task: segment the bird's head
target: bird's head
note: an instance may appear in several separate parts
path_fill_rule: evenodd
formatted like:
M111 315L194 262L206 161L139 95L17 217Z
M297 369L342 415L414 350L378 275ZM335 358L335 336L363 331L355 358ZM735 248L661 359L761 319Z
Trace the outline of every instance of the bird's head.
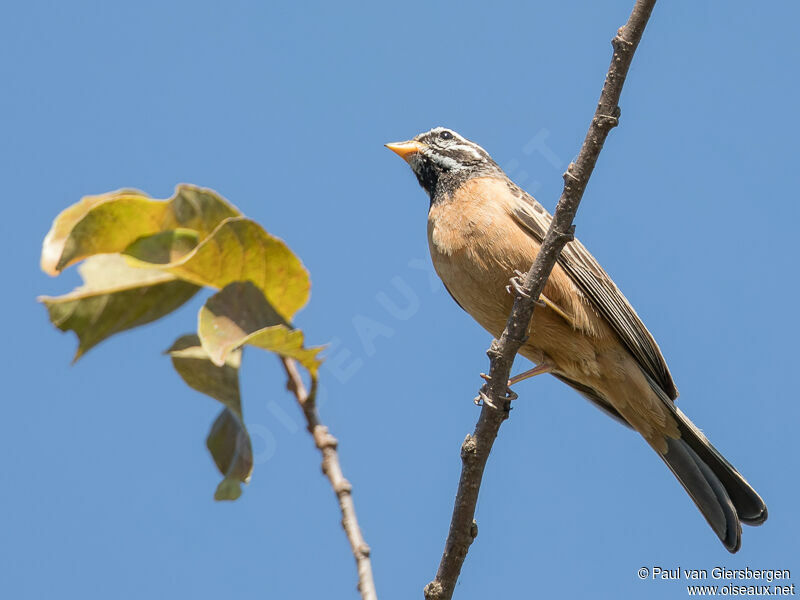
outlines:
M419 134L411 140L386 144L388 148L403 158L410 165L420 184L428 192L433 202L436 196L445 195L459 183L472 177L503 173L483 148L463 137L454 131L443 127L437 127L427 132Z

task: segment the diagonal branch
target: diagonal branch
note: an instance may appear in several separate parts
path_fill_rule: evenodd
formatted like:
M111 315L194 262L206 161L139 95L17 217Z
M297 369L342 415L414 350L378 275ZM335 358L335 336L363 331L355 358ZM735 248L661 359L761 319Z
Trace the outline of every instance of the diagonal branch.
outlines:
M337 497L342 517L342 525L350 543L352 552L357 563L358 579L358 587L362 600L377 600L370 559L370 549L364 539L357 520L352 494L352 486L343 475L337 452L337 440L320 421L316 407L317 378L312 375L310 391L307 391L294 360L289 358L281 358L287 377L287 389L294 394L307 422L307 427L322 455L322 471L327 477Z
M457 580L470 546L477 533L474 514L483 474L494 440L515 396L508 388L507 383L515 356L526 338L536 299L540 297L548 277L564 245L573 238L574 228L572 223L587 184L609 131L618 124L620 112L618 104L624 82L634 54L656 1L637 0L627 22L612 40L613 55L597 108L577 159L570 164L564 176L565 184L550 227L533 264L523 281L522 292L517 294L506 327L498 341L494 339L487 353L490 359L489 377L480 392L483 405L474 433L467 436L461 448L462 468L450 528L436 578L426 586L424 592L426 600L448 600L452 597Z

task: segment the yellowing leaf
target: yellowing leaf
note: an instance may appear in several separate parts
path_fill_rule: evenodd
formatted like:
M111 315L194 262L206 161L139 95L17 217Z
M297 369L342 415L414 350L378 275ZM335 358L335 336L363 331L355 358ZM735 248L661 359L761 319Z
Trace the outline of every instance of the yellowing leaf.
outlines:
M212 361L218 365L223 364L231 352L245 344L255 346L278 354L285 357L294 358L315 376L321 360L317 357L322 348L305 348L302 331L290 328L288 324L275 310L257 287L252 282L235 282L229 284L219 292L209 298L201 309L198 318L198 333L203 346Z
M125 258L119 255L99 255L90 258L78 269L85 283L68 294L57 297L39 297L40 301L47 307L51 322L62 331L74 331L79 340L75 361L95 345L115 334L153 321L171 312L183 304L199 290L198 286L178 279L174 276L159 270L134 268L127 265Z
M207 438L207 446L219 470L224 477L218 486L215 495L215 500L236 500L241 494L241 483L249 482L253 466L253 458L250 437L243 423L241 405L238 374L241 362L241 349L230 352L222 365L214 365L195 334L181 336L167 352L171 355L174 368L190 387L223 403L225 407L220 413L211 428Z
M290 329L282 324L262 329L248 336L244 343L274 352L282 356L295 359L309 371L312 377L316 377L318 369L322 361L318 355L324 347L317 347L303 348L304 338L302 331L297 329Z
M62 255L65 244L75 224L83 218L92 207L119 196L128 195L138 195L146 197L146 193L131 189L125 189L105 194L85 196L78 202L61 212L54 221L50 230L44 239L41 260L41 268L45 273L54 276L59 272L56 267Z
M310 293L310 278L302 263L283 241L267 233L258 223L246 218L230 218L221 223L213 233L199 243L196 248L179 261L161 266L164 270L195 284L221 288L235 281L250 281L259 289L278 313L288 321L308 300Z
M65 241L62 255L55 267L57 271L95 254L121 252L139 237L156 233L175 226L168 205L161 201L152 200L144 196L120 195L95 206L75 225Z
M154 200L142 193L132 190L123 190L98 196L89 196L62 212L55 220L43 243L41 267L47 274L55 275L68 266L95 254L122 252L139 238L178 228L197 230L199 240L205 237L224 219L242 214L214 191L184 184L178 186L175 193L169 200Z

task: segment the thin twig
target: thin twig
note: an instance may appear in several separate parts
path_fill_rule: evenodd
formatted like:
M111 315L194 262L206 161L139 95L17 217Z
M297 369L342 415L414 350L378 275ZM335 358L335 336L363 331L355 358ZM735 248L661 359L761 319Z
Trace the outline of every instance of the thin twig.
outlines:
M342 517L342 524L348 539L357 565L358 577L358 587L362 600L377 600L370 558L370 549L365 541L357 521L355 507L352 496L352 486L343 475L337 452L338 441L319 420L315 401L317 388L317 378L312 376L310 391L307 391L295 361L289 358L281 358L287 375L287 389L294 394L307 422L307 428L322 456L322 471L327 477L337 497Z
M517 293L511 313L500 339L493 341L487 353L490 359L490 368L486 383L479 392L483 405L474 433L467 436L461 448L462 468L450 528L436 578L424 588L426 600L448 600L452 597L457 580L470 546L477 534L474 514L484 469L501 424L507 418L511 400L515 397L507 385L514 358L525 340L535 305L535 299L540 297L548 277L564 245L573 238L574 230L572 223L587 184L609 131L618 124L620 112L618 104L624 82L635 51L654 6L656 0L637 0L626 25L619 29L612 42L614 52L597 108L577 159L570 164L564 176L565 184L550 227L533 264L523 281L522 289Z

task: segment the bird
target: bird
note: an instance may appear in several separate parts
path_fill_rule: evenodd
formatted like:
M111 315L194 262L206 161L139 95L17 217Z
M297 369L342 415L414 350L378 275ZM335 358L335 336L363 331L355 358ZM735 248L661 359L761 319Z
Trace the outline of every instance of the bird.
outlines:
M568 385L611 416L639 433L671 470L728 551L735 554L741 546L742 523L758 526L767 519L767 508L761 497L675 404L679 393L658 344L615 283L578 239L567 242L548 279L529 325L528 337L518 352L537 366L509 380L509 386L532 376L548 373ZM456 303L496 339L504 329L515 298L508 282L519 283L519 275L530 270L553 217L537 200L517 186L482 147L446 127L437 127L408 140L385 145L406 161L430 199L427 226L429 249L435 271Z

